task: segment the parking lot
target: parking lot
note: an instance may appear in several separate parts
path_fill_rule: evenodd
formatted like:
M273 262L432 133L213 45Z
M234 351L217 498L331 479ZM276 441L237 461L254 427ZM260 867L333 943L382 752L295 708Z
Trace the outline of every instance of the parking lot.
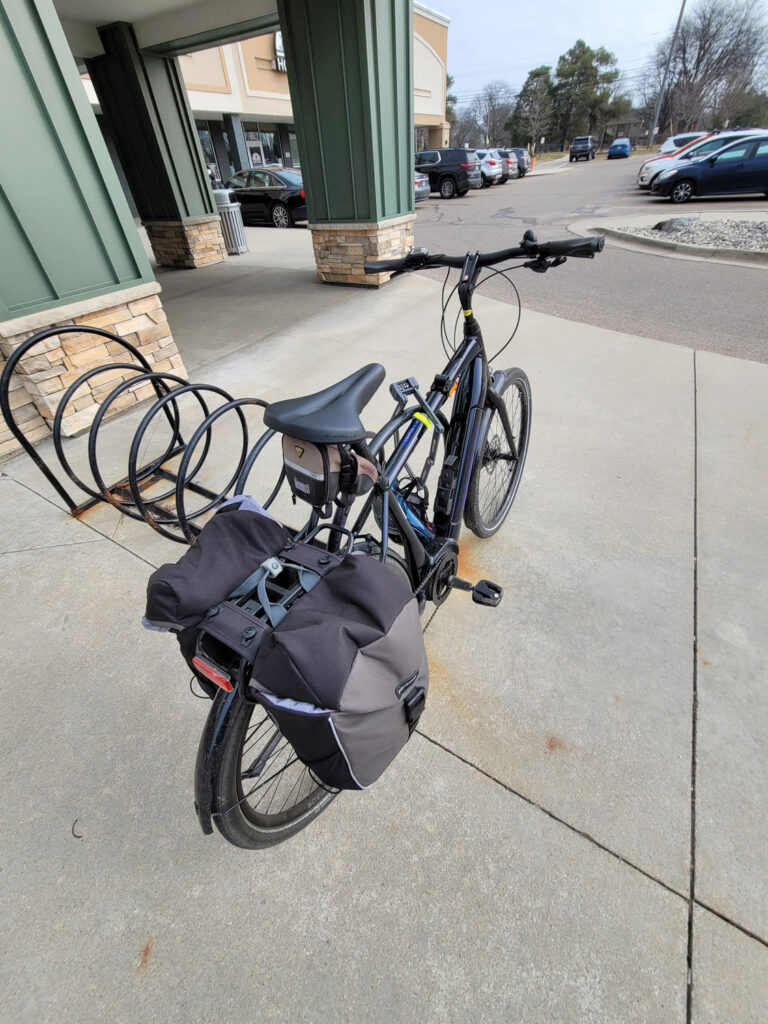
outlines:
M566 273L555 271L546 275L516 274L524 305L565 319L759 361L768 359L762 313L764 281L763 271L719 265L704 265L614 247L599 257L599 276L590 261L570 261ZM768 200L761 196L695 200L682 209L636 188L635 177L642 158L636 153L630 159L565 162L563 174L532 175L446 202L435 196L419 204L414 241L437 252L460 252L466 249L495 250L517 244L526 228L534 228L540 239L567 237L570 224L643 215L659 220L675 216L695 216L701 210L722 212L724 217L738 219L742 211L768 213ZM486 293L505 302L516 301L509 284L496 279L485 286Z

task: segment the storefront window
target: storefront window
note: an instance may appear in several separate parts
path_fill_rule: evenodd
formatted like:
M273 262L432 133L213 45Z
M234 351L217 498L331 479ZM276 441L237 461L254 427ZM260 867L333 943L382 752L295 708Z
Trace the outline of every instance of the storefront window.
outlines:
M276 140L274 132L267 132L261 131L260 133L262 150L264 163L270 165L278 164L281 162L276 147Z
M289 131L288 133L289 145L293 166L297 168L301 167L300 159L300 155L297 140L296 132Z
M243 126L245 139L249 153L252 167L259 167L269 165L282 165L282 158L276 133L268 130L262 130L259 124L251 122Z

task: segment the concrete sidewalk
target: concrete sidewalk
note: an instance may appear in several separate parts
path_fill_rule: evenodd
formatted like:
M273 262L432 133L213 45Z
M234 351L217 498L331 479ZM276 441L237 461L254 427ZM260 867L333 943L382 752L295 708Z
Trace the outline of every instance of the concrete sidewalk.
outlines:
M307 831L275 850L248 854L200 832L191 803L194 759L208 704L191 698L173 640L140 629L144 590L151 569L184 550L105 506L76 523L26 457L0 466L5 604L0 636L5 655L2 806L6 823L2 966L5 1020L101 1022L339 1021L660 1022L686 1022L688 962L692 971L692 1022L763 1022L768 998L767 766L768 458L766 451L768 367L524 312L519 335L498 363L526 368L533 388L533 433L523 484L504 529L490 541L462 538L463 577L490 577L506 587L503 603L491 611L455 593L428 623L431 695L417 735L372 791L342 795ZM314 391L373 359L385 363L389 381L413 374L424 386L441 367L438 284L412 274L376 292L329 288L314 282L308 233L248 229L253 252L228 266L162 276L164 303L191 375L243 395L273 398ZM114 480L123 475L133 419L124 416L106 431L103 459ZM512 306L478 297L474 306L489 345L509 335ZM270 451L248 486L258 498L271 488L278 453ZM363 418L372 427L389 415L391 403L383 387ZM234 436L224 427L214 458L224 476ZM77 438L66 450L79 466L85 440Z

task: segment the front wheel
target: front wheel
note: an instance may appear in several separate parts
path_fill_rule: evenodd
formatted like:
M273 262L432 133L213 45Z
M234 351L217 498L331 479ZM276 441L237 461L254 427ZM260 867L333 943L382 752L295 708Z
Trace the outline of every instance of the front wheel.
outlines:
M241 848L258 849L275 845L289 838L308 825L330 804L338 792L321 784L298 758L293 748L261 705L252 703L239 694L222 694L217 696L210 714L218 715L221 702L232 700L232 705L224 720L224 731L218 743L217 767L212 779L212 818L221 834L232 844Z
M287 228L293 226L293 218L288 208L282 202L277 202L273 207L271 213L271 219L274 226L280 228Z
M528 448L531 420L531 389L527 376L522 370L516 368L503 371L501 385L495 390L506 410L512 434L507 431L498 408L490 404L486 407L481 423L477 452L471 474L464 516L467 527L479 537L486 538L496 533L506 518L520 484Z
M673 203L680 204L688 202L694 194L694 190L692 182L688 180L683 180L675 184L670 193L670 198Z

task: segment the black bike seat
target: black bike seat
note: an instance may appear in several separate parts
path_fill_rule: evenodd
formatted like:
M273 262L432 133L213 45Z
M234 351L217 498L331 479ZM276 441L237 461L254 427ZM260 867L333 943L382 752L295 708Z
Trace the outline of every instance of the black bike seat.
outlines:
M348 377L316 393L306 396L272 403L266 407L264 415L265 425L279 432L304 440L319 443L347 443L365 439L366 432L360 420L360 414L384 379L386 370L379 364L369 364Z

